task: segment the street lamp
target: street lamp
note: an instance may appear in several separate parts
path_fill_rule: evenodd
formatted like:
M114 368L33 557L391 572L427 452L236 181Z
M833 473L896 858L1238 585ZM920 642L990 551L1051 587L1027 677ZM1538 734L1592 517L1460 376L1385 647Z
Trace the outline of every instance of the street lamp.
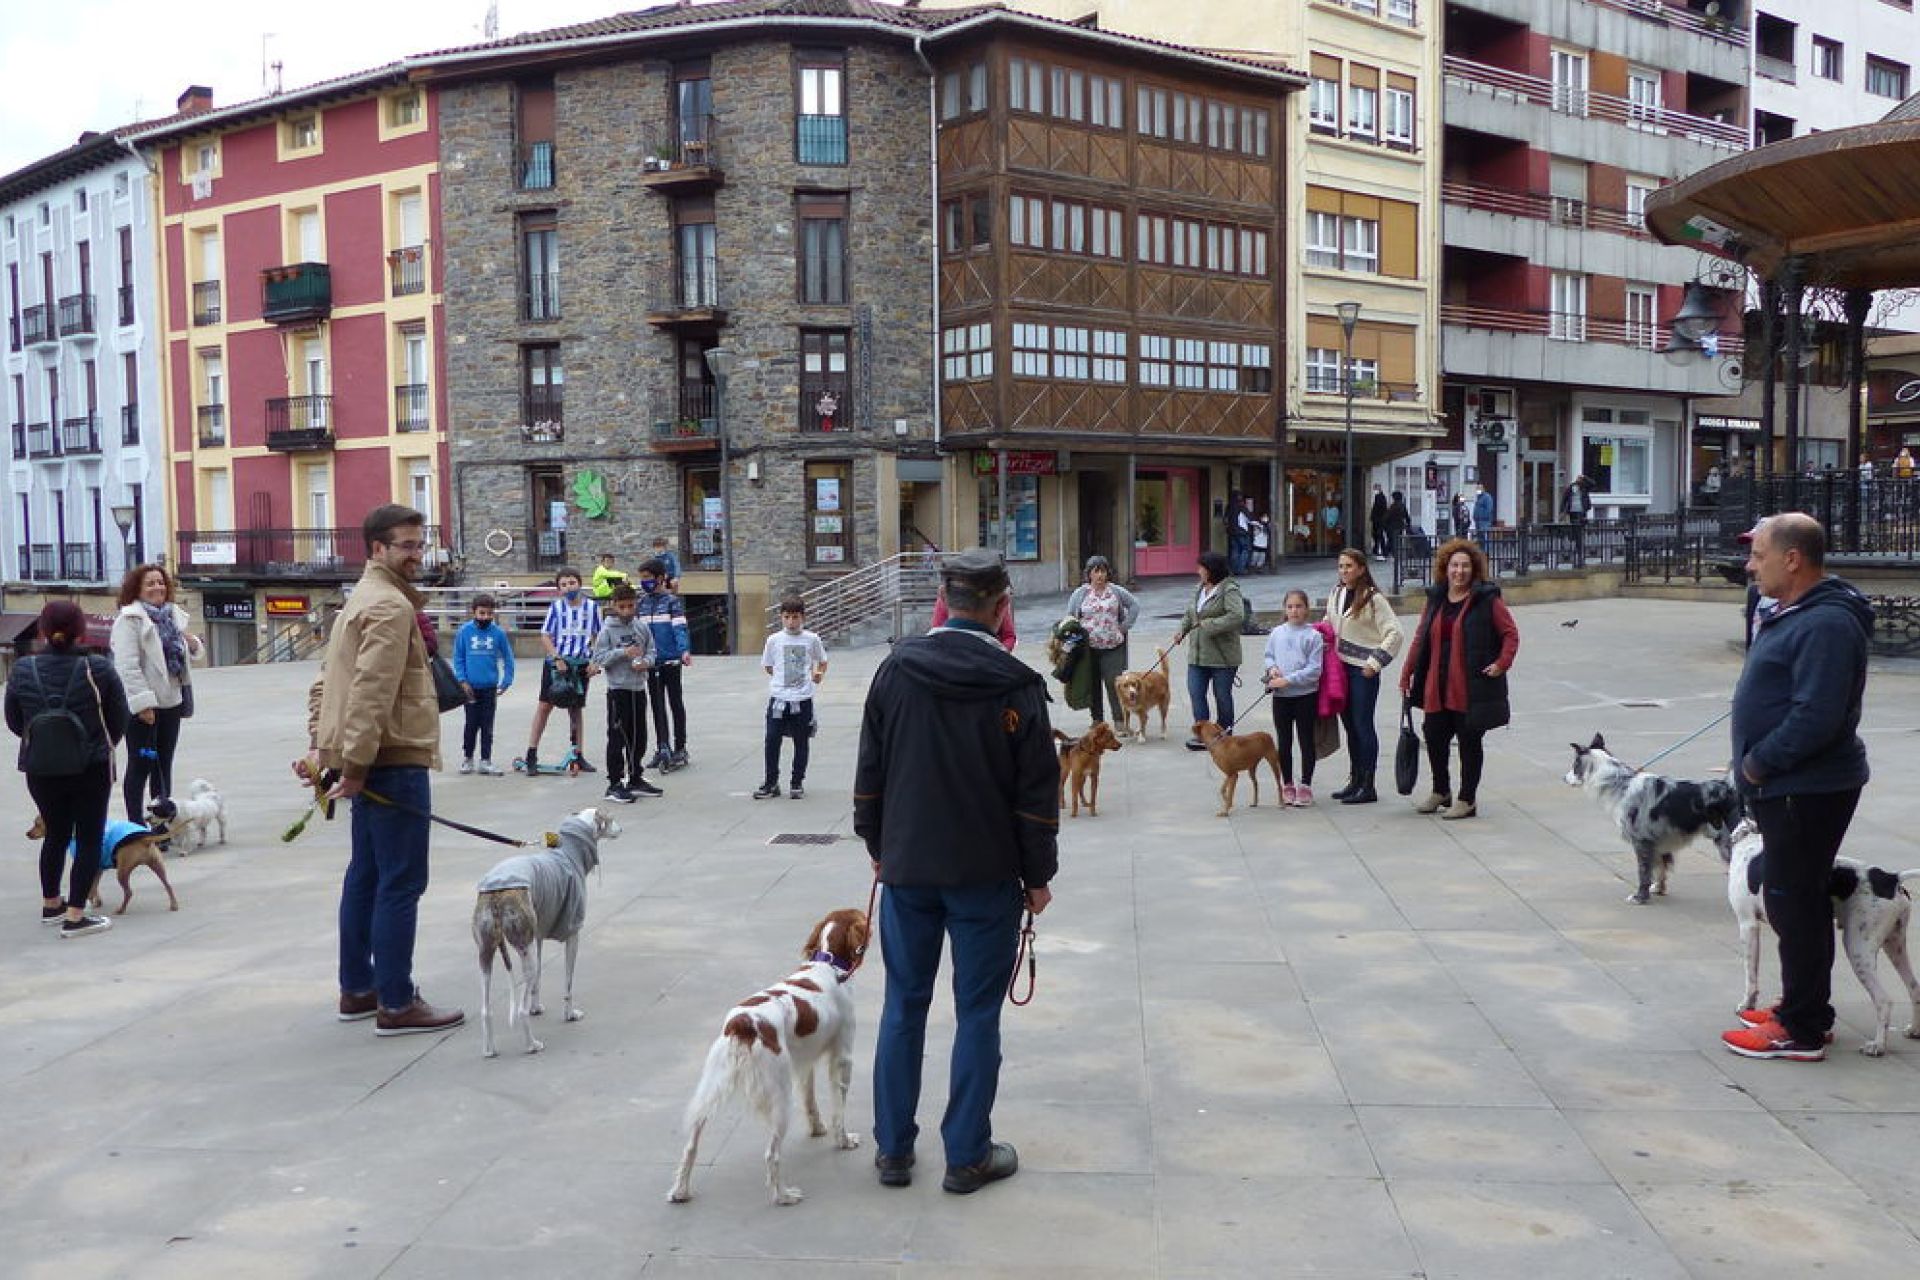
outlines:
M732 519L729 472L730 468L729 431L726 416L726 395L729 378L736 365L737 355L726 347L716 346L705 350L704 357L716 384L715 418L720 451L720 484L722 508L722 552L725 577L726 651L730 654L736 650L737 622L734 558L731 533Z
M1349 535L1348 540L1351 545L1361 545L1350 535L1355 526L1355 473L1353 429L1355 384L1353 374L1352 339L1362 305L1355 301L1346 301L1335 305L1344 336L1343 385L1345 400L1345 456L1344 517Z
M132 503L119 503L110 507L111 516L121 532L124 567L129 571L133 566L133 557L131 547L131 532L136 516L136 509Z

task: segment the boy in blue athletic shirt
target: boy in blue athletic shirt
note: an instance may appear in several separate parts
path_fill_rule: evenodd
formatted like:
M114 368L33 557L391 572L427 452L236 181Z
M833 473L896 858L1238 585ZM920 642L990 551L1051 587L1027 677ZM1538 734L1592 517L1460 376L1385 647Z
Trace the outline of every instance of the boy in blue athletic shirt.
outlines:
M515 675L515 661L509 636L493 620L498 601L484 592L473 599L470 619L457 631L451 667L468 699L464 709L463 758L458 772L466 774L476 773L475 748L479 747L478 773L493 777L503 773L491 760L497 697L509 690Z

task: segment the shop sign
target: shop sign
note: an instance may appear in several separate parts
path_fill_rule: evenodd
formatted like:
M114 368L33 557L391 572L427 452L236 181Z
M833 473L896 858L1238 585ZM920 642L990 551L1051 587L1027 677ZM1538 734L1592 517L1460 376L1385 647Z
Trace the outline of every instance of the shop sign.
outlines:
M1005 453L1007 475L1056 475L1058 468L1058 455L1051 451L1026 451L1010 450ZM981 476L997 475L999 470L998 455L991 451L976 451L974 455L974 474Z
M217 540L189 543L189 562L195 565L233 565L237 563L237 543L231 540Z
M210 621L241 623L254 623L256 619L254 598L248 594L237 595L209 593L202 598L203 617Z
M1737 417L1714 415L1697 415L1693 421L1696 428L1709 430L1758 432L1761 428L1761 422L1758 418Z
M264 597L266 614L270 617L304 617L311 609L309 597L305 595L277 595L269 594Z

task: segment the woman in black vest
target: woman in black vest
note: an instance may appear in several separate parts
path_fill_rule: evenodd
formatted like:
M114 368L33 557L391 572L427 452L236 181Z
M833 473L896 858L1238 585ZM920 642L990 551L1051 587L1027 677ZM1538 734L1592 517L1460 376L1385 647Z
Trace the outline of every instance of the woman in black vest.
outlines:
M40 854L43 924L60 924L62 937L75 937L110 928L108 918L84 914L90 892L101 871L102 845L112 787L111 767L114 749L124 735L129 713L123 687L111 660L84 651L87 618L72 601L58 600L44 606L38 625L47 651L17 660L4 694L4 723L23 740L18 763L46 828ZM69 842L77 845L64 905L58 890ZM30 739L29 730L38 715L56 713L42 720ZM58 712L63 709L78 720L78 731Z
M1415 806L1418 812L1453 820L1474 817L1484 758L1482 739L1487 730L1508 724L1510 717L1507 676L1520 642L1516 624L1489 575L1486 554L1471 541L1457 537L1441 546L1436 554L1431 587L1400 680L1401 695L1414 699L1423 711L1423 732L1433 776L1432 792ZM1450 785L1449 748L1456 736L1460 745L1461 784L1457 795Z

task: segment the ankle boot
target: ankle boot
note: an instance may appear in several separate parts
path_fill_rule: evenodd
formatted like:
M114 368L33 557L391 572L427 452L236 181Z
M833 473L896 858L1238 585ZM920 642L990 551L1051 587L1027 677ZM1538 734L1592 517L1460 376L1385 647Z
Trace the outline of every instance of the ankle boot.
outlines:
M1369 804L1378 802L1373 773L1357 775L1353 788L1350 793L1340 798L1342 804Z
M1331 799L1344 803L1358 790L1360 783L1360 776L1357 770L1350 770L1349 776L1344 786L1338 790L1331 793Z

